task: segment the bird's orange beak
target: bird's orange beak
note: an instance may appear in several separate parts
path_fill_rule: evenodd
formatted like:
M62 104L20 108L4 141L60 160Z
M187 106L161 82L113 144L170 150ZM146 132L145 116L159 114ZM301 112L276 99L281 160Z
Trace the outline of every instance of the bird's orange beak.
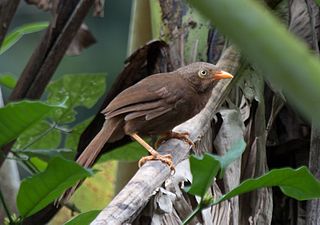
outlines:
M230 79L233 78L233 75L227 72L221 70L221 71L214 72L216 73L213 75L213 79L216 80L226 79Z

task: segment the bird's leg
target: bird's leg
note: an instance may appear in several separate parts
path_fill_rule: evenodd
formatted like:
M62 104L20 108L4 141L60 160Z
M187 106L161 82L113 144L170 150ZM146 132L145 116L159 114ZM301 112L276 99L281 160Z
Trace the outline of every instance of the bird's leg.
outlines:
M169 131L165 133L156 141L155 146L156 150L159 146L159 145L168 140L172 138L179 139L185 141L185 142L193 147L195 146L195 145L191 139L189 137L189 133L187 132L180 132L182 133L171 131Z
M139 167L141 167L146 161L153 160L159 160L167 164L171 170L175 170L172 160L172 156L170 154L162 155L160 154L155 150L146 142L137 134L136 133L129 135L134 139L140 144L151 154L150 156L142 157L139 161Z

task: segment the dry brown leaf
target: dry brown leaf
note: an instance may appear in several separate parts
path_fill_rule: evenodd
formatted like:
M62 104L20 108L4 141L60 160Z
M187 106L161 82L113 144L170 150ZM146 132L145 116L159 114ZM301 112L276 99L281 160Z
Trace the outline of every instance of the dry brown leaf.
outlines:
M95 0L94 9L93 15L96 16L103 17L104 15L104 6L105 0Z
M218 111L223 121L220 129L215 139L214 144L216 150L219 155L223 155L227 153L228 150L232 148L232 146L240 140L244 138L244 133L245 129L241 114L240 114L239 110L233 109L222 109ZM225 172L223 179L224 183L224 189L226 192L231 190L239 185L240 181L241 163L241 157L229 165ZM230 200L229 200L227 205L225 205L225 210L228 210L233 216L229 219L233 222L230 224L237 225L239 221L239 201L238 197L236 197Z
M68 48L66 54L70 56L73 55L79 55L83 49L87 48L93 44L96 43L96 39L95 38L89 30L87 26L84 24L82 24L75 37Z
M35 5L40 9L46 11L48 11L52 9L53 1L51 0L26 0L24 1L28 4Z
M304 1L296 0L292 0L291 2L290 0L290 5L289 9L290 11L289 30L297 36L304 40L311 48L313 48L317 47L317 39L315 30L316 28L319 24L318 19L319 21L319 9L315 3L308 2Z
M234 225L238 225L238 224L236 220L238 219L233 217L235 216L232 211L230 201L224 201L207 209L202 211L203 221L204 219L204 224L217 225L215 224L222 225L230 225L230 224ZM217 199L221 196L222 196L222 193L217 183L214 183L211 188L211 193L214 198Z
M83 49L87 48L93 44L96 43L96 40L92 33L89 30L87 25L86 24L82 24L73 40L67 50L66 55L73 56L75 55L79 55ZM57 9L59 1L60 0L25 0L27 4L35 5L40 9L46 11L51 11L52 15L57 15ZM95 4L94 15L103 16L104 2L104 0L95 0ZM55 20L53 20L53 28L54 26Z

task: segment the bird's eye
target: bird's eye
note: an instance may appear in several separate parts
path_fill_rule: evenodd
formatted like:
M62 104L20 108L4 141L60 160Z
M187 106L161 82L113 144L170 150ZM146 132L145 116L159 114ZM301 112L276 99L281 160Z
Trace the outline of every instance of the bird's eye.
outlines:
M200 78L204 78L208 73L208 71L206 70L199 70L198 74Z

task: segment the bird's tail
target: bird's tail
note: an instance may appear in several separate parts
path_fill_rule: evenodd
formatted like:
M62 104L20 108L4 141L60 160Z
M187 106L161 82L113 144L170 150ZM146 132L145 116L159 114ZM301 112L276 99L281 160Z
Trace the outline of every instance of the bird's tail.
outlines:
M111 132L104 126L103 127L99 132L92 140L90 143L81 154L76 161L78 164L84 167L91 167L95 160L99 154L101 150L110 137L111 136Z
M105 144L110 138L114 139L113 136L120 136L116 134L121 132L120 137L124 136L123 135L123 132L119 131L119 128L122 121L121 119L112 118L111 120L106 120L102 128L99 132L92 140L78 158L77 161L78 164L84 167L91 167L95 161L102 149Z
M105 144L110 138L116 130L117 129L119 129L119 125L121 121L122 120L106 120L102 128L97 135L96 135L85 149L78 158L77 161L78 164L84 167L90 168L92 166L102 149ZM75 186L69 189L59 198L58 203L65 202L70 199L70 198L73 194L77 188L83 181L83 180L78 182Z

